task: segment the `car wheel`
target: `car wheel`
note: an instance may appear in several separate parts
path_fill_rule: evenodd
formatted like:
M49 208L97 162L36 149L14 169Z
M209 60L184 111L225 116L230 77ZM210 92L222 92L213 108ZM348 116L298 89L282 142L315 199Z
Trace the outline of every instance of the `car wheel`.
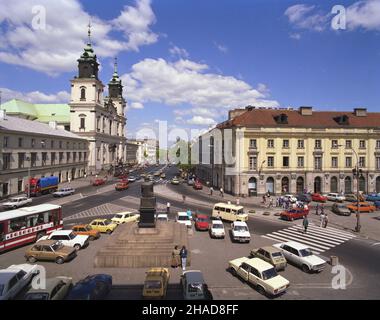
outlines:
M31 263L34 263L38 260L33 256L29 256L27 259L27 261Z
M75 244L74 247L78 252L81 248L81 245L79 244Z
M107 230L106 232L107 234L111 234L112 232L112 230Z
M260 293L260 294L265 296L266 294L266 292L264 288L260 286L258 286L257 289L258 293Z
M302 264L302 268L303 272L308 273L310 272L310 270L308 266L304 264L303 266Z
M95 237L93 236L89 236L89 241L94 241L95 239Z
M63 264L64 262L64 258L62 257L57 257L55 262L58 264Z

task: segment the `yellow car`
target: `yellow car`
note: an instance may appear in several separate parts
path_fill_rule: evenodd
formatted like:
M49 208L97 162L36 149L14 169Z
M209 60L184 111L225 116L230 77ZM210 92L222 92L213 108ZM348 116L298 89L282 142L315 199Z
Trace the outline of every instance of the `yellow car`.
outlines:
M131 222L135 222L139 221L139 219L140 215L136 213L132 213L132 212L127 211L125 212L118 213L110 220L114 223L117 224L117 225Z
M168 268L152 268L146 272L146 276L143 289L143 297L151 299L154 298L164 298L166 295L168 285L170 276Z
M96 219L92 221L91 222L89 225L92 229L96 230L102 233L105 233L110 234L116 229L117 225L117 224L108 219Z

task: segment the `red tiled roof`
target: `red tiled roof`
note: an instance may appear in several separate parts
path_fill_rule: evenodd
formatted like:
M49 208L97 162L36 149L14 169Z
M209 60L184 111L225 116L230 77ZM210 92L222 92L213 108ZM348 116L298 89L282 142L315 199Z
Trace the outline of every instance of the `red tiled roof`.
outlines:
M313 115L302 115L299 110L263 109L251 109L253 110L248 110L232 119L219 124L217 128L226 128L235 126L252 127L273 127L316 128L375 128L380 129L380 113L367 113L367 116L362 117L356 116L354 112L350 111L344 112L335 112L313 111ZM287 115L287 124L278 124L274 118L282 114ZM345 115L348 117L348 124L338 124L335 118L340 117Z

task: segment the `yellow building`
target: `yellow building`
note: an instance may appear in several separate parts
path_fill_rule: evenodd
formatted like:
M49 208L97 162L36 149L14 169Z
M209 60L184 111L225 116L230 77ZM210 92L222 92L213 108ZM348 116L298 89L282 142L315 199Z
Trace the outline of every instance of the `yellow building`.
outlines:
M250 195L263 194L269 191L274 194L303 192L304 190L321 193L335 192L352 193L357 190L357 183L352 169L359 163L360 170L359 187L362 192L380 192L380 113L369 113L363 108L358 108L353 111L331 112L313 111L312 107L302 107L297 110L289 109L267 109L248 107L230 111L228 120L222 123L205 135L201 136L197 145L200 151L197 172L200 178L211 183L215 186L233 194ZM230 150L234 159L233 163L224 161ZM215 161L220 158L221 149L224 154L223 161ZM207 153L213 153L208 158ZM205 154L209 161L205 161Z

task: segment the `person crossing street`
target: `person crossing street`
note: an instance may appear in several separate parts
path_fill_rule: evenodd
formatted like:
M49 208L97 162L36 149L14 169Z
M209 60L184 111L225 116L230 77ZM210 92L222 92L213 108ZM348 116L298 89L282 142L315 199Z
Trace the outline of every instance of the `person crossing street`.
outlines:
M304 216L303 220L303 224L302 222L304 228L304 232L305 234L307 233L307 229L309 224L309 222L307 218L307 216Z

